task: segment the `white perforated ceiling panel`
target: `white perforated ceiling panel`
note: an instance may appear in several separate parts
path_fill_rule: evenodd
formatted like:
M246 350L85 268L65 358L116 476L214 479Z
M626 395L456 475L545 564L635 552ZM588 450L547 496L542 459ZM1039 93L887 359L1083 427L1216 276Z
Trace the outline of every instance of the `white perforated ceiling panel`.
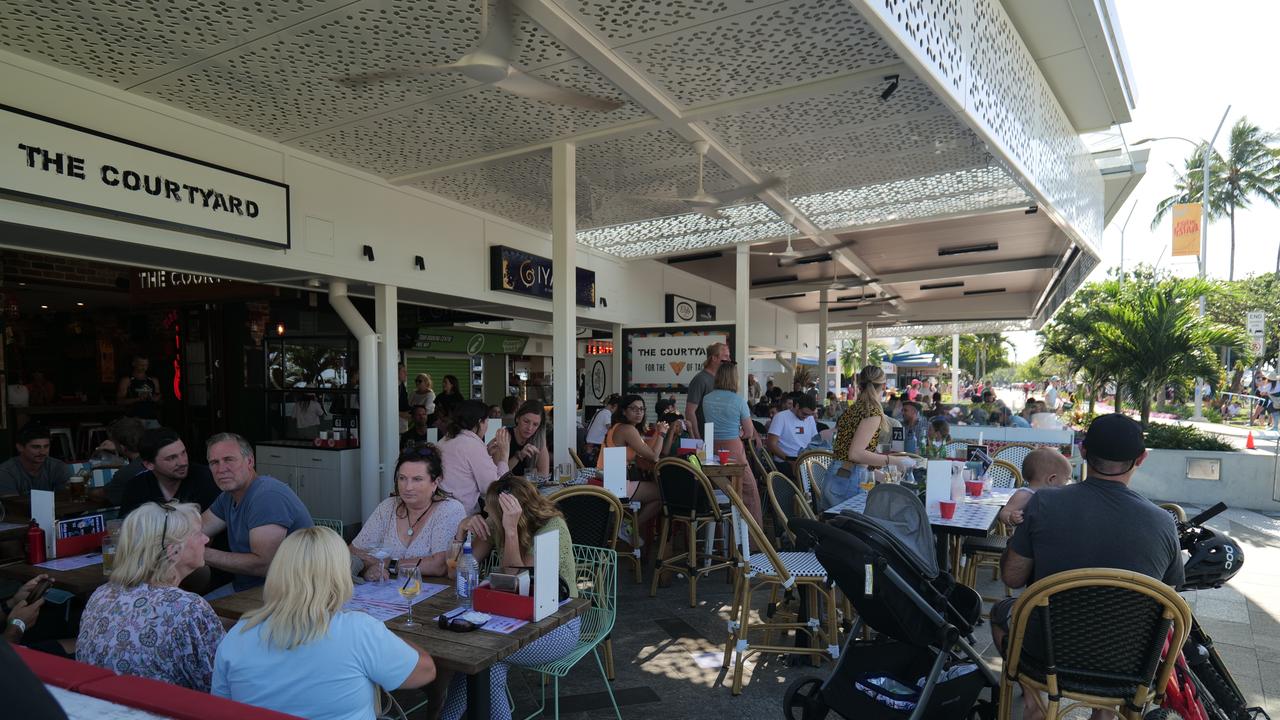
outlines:
M526 0L520 4L558 33L557 37L521 11L515 12L516 63L550 82L623 103L617 111L599 113L515 96L453 74L425 75L351 88L335 81L349 74L448 63L476 45L483 0L217 0L202 3L123 0L12 0L0 4L0 46L375 174L403 178L410 185L542 230L549 229L549 143L584 135L578 149L578 218L581 242L626 258L751 241L784 234L787 228L767 205L748 197L718 220L688 213L688 206L636 196L690 194L696 187L696 161L688 140L704 133L718 147L706 169L706 188L714 192L769 173L787 177L785 193L819 228L845 228L1029 204L1032 186L1088 236L1096 227L1092 181L1036 70L995 0ZM950 101L944 104L901 60L857 8L870 9L913 51ZM1001 160L995 159L970 125L1001 137ZM671 116L671 105L696 112L697 121ZM882 100L889 73L898 75L897 90ZM959 103L975 115L968 123L949 108Z

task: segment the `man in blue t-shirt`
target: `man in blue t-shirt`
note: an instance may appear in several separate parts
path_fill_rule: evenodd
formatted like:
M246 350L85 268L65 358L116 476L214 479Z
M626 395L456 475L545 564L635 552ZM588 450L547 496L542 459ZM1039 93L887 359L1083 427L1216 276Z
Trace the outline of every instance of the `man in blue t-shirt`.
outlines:
M208 566L234 573L233 588L237 591L261 585L277 549L286 536L296 530L314 526L309 511L287 485L274 478L257 474L252 446L242 437L233 433L221 433L210 438L207 443L209 469L222 493L203 514L204 533L211 537L226 529L230 552L205 547L205 561Z

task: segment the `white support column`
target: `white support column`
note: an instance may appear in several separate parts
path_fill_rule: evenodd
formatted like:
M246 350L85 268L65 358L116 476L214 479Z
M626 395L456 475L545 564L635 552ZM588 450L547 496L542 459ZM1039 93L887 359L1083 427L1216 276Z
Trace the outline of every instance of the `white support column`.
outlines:
M732 357L737 361L739 394L745 398L747 394L747 379L749 360L749 336L750 332L749 317L750 295L750 261L749 246L741 244L736 247L735 284L735 346L732 350Z
M869 323L863 322L861 326L861 337L860 366L856 369L855 376L862 371L860 370L868 364L868 360L869 346L868 348Z
M828 328L829 316L828 312L829 302L829 289L822 289L819 297L818 332L818 372L819 390L818 395L819 401L823 402L826 396L828 379L827 363L828 355Z
M331 305L358 342L358 367L360 371L360 380L358 389L359 423L358 431L360 464L361 516L367 518L383 498L380 475L380 457L378 395L378 353L379 337L351 302L348 293L348 281L331 278L329 285L329 299Z
M960 395L960 358L960 334L953 334L952 351L952 404L959 404L961 400Z
M398 346L398 290L396 286L376 285L375 290L375 318L376 330L381 340L378 349L379 408L381 483L381 497L387 497L394 486L393 472L399 449L400 425L399 403Z
M622 373L623 361L623 336L621 324L612 324L613 349L613 353L611 357L611 376L612 380L610 392L621 394L624 392Z
M576 384L577 374L576 329L576 173L576 146L571 143L558 143L552 147L552 185L553 351L554 456L551 461L556 464L571 462L568 450L576 446Z

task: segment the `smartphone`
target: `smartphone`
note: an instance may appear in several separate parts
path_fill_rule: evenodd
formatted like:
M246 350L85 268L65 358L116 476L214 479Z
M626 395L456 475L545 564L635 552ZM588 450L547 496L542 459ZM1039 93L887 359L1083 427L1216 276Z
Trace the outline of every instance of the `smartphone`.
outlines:
M37 583L26 600L27 605L33 604L41 600L51 587L53 583L52 579L47 578Z

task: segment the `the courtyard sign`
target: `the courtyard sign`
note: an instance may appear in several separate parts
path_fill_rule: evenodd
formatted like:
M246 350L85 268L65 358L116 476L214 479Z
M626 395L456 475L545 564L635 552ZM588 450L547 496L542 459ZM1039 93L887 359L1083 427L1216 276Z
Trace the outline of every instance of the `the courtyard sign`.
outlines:
M258 243L280 248L289 248L289 189L286 185L8 107L0 106L0 194L22 200L47 203L213 237Z

